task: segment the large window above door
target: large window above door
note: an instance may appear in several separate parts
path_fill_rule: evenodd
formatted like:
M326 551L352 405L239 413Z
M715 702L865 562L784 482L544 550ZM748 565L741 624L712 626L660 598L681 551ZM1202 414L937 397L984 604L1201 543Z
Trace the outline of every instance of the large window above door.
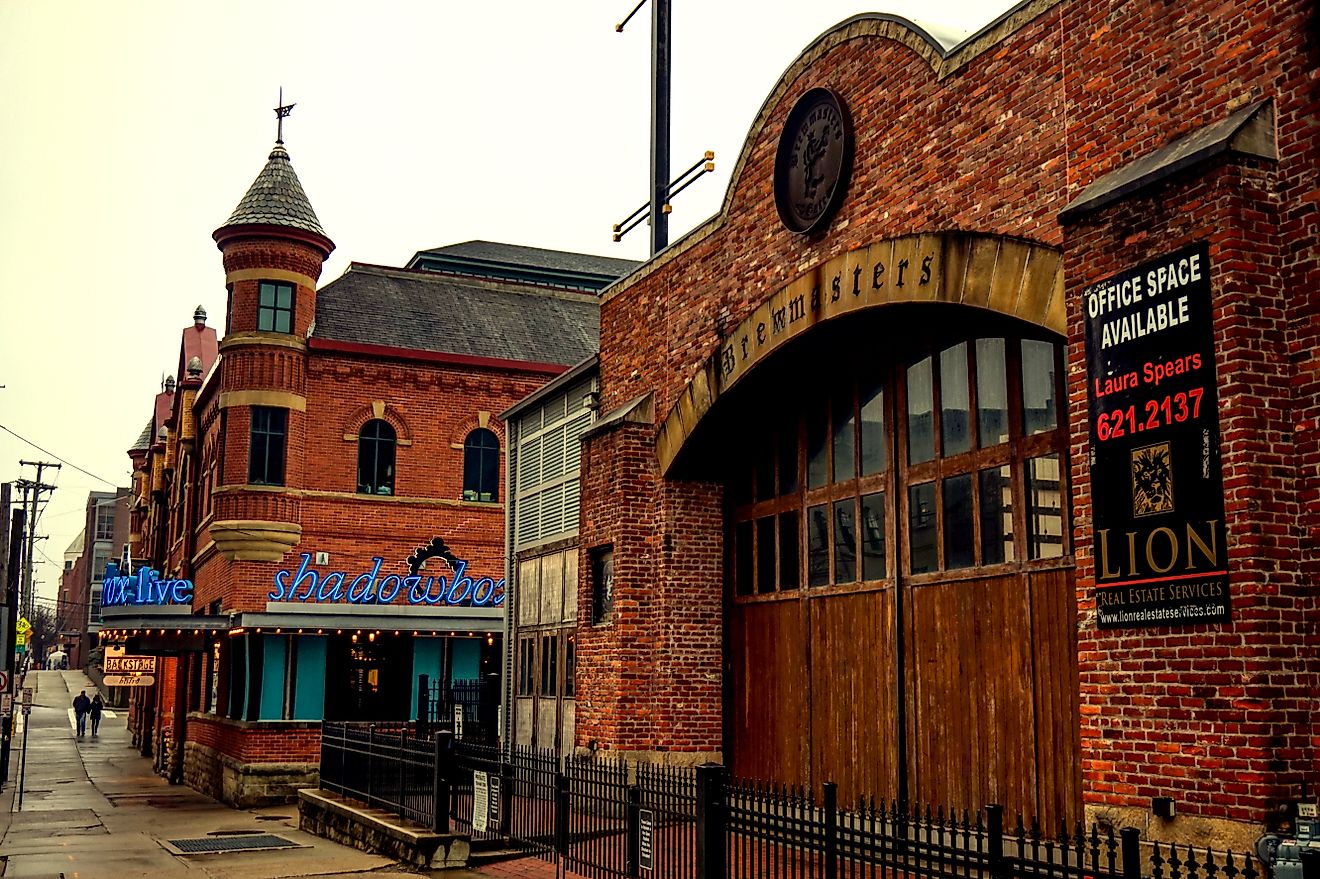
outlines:
M1053 566L1070 553L1066 475L1067 444L1061 345L1036 338L968 333L923 348L908 346L906 355L822 377L766 430L749 431L750 447L729 488L732 501L732 581L735 595L745 597L884 586L898 576L914 584L1024 568Z

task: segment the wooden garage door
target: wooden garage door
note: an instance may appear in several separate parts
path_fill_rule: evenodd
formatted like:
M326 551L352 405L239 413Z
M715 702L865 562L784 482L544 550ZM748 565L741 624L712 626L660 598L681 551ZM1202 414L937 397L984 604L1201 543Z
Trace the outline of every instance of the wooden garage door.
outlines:
M993 801L1053 823L1080 809L1076 700L1075 616L1067 505L1067 456L1060 346L1051 340L1013 335L980 336L969 331L924 348L910 345L892 361L817 377L806 406L754 426L749 463L731 484L730 697L726 712L731 766L738 775L813 786L832 779L847 802L862 794L971 809Z

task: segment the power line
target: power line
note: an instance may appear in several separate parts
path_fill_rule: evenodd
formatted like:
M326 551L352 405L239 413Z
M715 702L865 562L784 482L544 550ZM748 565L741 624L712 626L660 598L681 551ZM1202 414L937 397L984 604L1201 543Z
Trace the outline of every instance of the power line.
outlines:
M117 488L121 487L114 482L105 479L65 459L17 433L1 423L0 428L23 442L35 448L78 471L108 485Z

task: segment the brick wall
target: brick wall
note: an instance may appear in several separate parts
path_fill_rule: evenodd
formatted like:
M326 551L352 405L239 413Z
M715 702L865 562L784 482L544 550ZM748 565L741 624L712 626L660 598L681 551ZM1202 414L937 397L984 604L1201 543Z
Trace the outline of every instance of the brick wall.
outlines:
M187 719L187 741L197 743L243 763L319 762L320 746L320 722L286 721L249 722L233 720L208 714L190 713Z
M1181 810L1211 819L1260 824L1317 769L1318 738L1311 732L1318 688L1315 590L1320 482L1320 319L1315 80L1314 9L1302 2L1168 5L1064 2L1030 4L945 62L893 23L862 20L817 40L774 87L745 144L721 212L606 297L601 320L602 411L649 391L660 421L731 330L771 293L816 264L871 242L912 232L966 230L1025 238L1064 250L1069 306L1070 407L1085 793L1089 805L1147 809L1153 791L1177 797ZM1194 240L1210 241L1234 620L1232 624L1098 633L1094 627L1084 368L1077 292L1088 283ZM667 484L655 469L654 428L629 427L589 439L584 454L580 600L589 608L590 547L614 544L617 633L582 625L579 635L578 739L625 747L661 746L664 706L701 680L720 680L718 615L706 622L722 591L723 527L715 488ZM817 85L835 89L851 109L858 143L853 181L838 216L822 235L802 239L781 227L770 191L775 148L785 117L799 96ZM1246 160L1200 169L1065 230L1058 211L1096 178L1262 97L1274 99L1280 161ZM686 726L714 730L719 724L718 687L697 688L704 696L685 706ZM672 626L666 589L679 588L698 609L689 625ZM670 559L660 550L671 527L676 540L690 524L687 551ZM685 734L681 747L708 748L701 734Z

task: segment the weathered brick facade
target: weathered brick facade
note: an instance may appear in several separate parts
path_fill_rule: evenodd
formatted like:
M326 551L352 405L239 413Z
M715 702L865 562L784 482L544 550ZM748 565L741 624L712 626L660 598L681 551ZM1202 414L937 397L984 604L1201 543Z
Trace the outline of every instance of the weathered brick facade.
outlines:
M596 300L583 286L619 276L597 258L476 242L423 252L444 270L398 269L353 264L343 277L317 290L322 263L332 249L298 184L282 146L276 146L265 169L227 224L216 231L229 297L226 333L218 343L201 310L184 337L177 381L158 397L145 448L135 451L134 558L193 585L188 605L135 596L115 614L110 635L131 651L161 655L156 685L135 695L132 722L137 741L162 773L239 806L285 799L316 779L322 719L406 722L417 716L421 677L436 686L476 680L497 689L500 617L504 586L504 508L499 490L505 461L505 430L496 416L594 349ZM573 338L544 344L524 357L504 337L524 330L507 316L533 313ZM459 310L481 296L501 313L465 319ZM409 558L438 539L448 555ZM519 259L533 265L536 282L525 280ZM377 584L355 596L353 584L362 579Z
M584 445L579 606L592 604L591 550L614 547L614 618L605 626L580 625L577 743L626 751L716 754L728 747L722 608L727 591L726 505L720 485L665 477L656 443L689 443L706 410L718 411L711 364L757 306L831 259L905 234L966 233L1031 243L1062 253L1068 383L1071 436L1071 515L1083 801L1091 815L1143 825L1150 837L1243 844L1284 815L1320 770L1320 739L1313 730L1320 689L1315 501L1320 494L1320 289L1316 11L1307 3L1152 5L1043 0L1026 3L946 55L904 24L880 15L854 18L815 40L775 85L750 131L720 213L605 293L600 356L602 412L650 393L655 426L621 422L593 432ZM1085 286L1198 240L1209 242L1232 611L1230 623L1098 631L1095 625L1086 372L1080 299ZM850 108L857 141L851 186L837 216L821 234L801 238L779 224L772 189L776 146L788 112L809 88L834 90ZM1102 208L1059 219L1086 186L1256 101L1268 101L1277 158L1225 153L1176 170ZM1181 817L1167 824L1149 817L1151 796L1173 796ZM750 440L736 433L717 440L738 449Z

